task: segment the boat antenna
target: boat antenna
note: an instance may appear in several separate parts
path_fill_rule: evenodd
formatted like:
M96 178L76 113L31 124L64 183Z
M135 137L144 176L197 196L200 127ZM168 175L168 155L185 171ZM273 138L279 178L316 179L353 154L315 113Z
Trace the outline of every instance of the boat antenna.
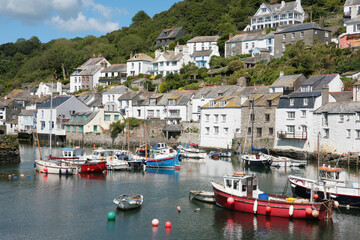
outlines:
M319 182L319 168L320 152L320 145L319 141L320 137L320 132L318 132L317 141L317 148L318 152L317 157L317 179Z

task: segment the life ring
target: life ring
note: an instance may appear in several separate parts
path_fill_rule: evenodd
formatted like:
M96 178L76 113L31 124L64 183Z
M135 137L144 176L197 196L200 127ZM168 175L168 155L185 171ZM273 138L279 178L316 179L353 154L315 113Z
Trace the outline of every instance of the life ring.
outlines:
M103 157L101 157L100 160L104 161L106 159Z
M305 181L301 179L296 179L295 181L298 185L299 181L302 185L303 186L305 186Z
M111 155L109 158L109 161L113 161L114 159L113 155L112 157Z

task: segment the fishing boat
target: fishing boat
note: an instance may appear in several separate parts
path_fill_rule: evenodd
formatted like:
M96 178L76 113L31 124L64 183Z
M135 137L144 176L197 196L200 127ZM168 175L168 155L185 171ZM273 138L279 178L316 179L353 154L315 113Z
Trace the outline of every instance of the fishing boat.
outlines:
M318 167L319 173L319 180L316 180L290 175L288 177L291 187L294 196L298 196L306 198L311 198L311 189L315 189L316 193L320 199L325 199L323 198L336 200L340 205L344 206L348 205L352 207L360 207L360 188L359 183L346 181L346 169L342 168L326 166Z
M330 218L332 214L335 205L333 200L313 200L292 198L285 196L265 193L259 190L258 186L258 182L255 174L236 173L222 177L225 182L221 183L212 182L216 203L217 205L230 210L246 212L255 214L290 218L313 219L323 219Z
M242 155L241 157L243 161L244 161L246 165L250 166L263 167L263 166L267 167L271 166L272 162L272 158L267 155L264 154L260 152L256 154L252 154Z
M124 194L117 197L113 200L114 204L116 204L119 209L126 210L137 208L141 206L143 202L143 196L139 194Z
M195 199L199 201L210 203L215 203L215 197L214 192L210 191L202 191L204 190L198 191L193 190L189 192L189 200Z
M212 159L217 160L221 158L231 157L231 151L221 152L217 152L211 151L209 154L209 155Z
M114 153L114 157L107 160L107 169L110 170L126 170L130 168L128 162L129 159L131 159L131 152L127 150L115 150Z
M148 168L166 168L171 169L180 170L179 157L180 157L179 150L178 151L174 153L164 154L158 154L150 155L150 157L145 159L147 169Z
M70 163L60 160L46 160L36 159L35 162L35 170L40 173L56 174L63 175L71 175L78 174L80 171L80 167Z
M271 166L274 167L305 167L307 163L307 161L305 160L297 160L285 157L280 157L282 156L276 157L273 156L272 158L272 162Z
M198 148L198 144L194 144L190 142L190 139L188 144L185 144L185 147L181 145L178 146L178 149L180 149L180 152L183 157L188 158L192 158L201 159L206 157L206 155L207 155L205 150L202 150Z

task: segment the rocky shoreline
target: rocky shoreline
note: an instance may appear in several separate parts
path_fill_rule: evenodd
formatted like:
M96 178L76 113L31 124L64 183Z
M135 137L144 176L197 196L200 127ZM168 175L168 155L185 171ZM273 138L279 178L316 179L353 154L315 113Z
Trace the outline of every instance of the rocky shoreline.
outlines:
M16 136L9 136L5 135L0 137L0 165L11 164L20 163L20 155L19 148Z

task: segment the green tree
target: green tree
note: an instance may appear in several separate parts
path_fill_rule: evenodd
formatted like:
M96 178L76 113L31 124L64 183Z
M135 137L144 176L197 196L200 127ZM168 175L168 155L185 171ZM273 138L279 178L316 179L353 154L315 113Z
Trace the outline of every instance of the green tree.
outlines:
M146 13L146 12L142 10L140 11L134 15L134 17L132 19L132 24L136 24L143 21L151 19L150 18Z

